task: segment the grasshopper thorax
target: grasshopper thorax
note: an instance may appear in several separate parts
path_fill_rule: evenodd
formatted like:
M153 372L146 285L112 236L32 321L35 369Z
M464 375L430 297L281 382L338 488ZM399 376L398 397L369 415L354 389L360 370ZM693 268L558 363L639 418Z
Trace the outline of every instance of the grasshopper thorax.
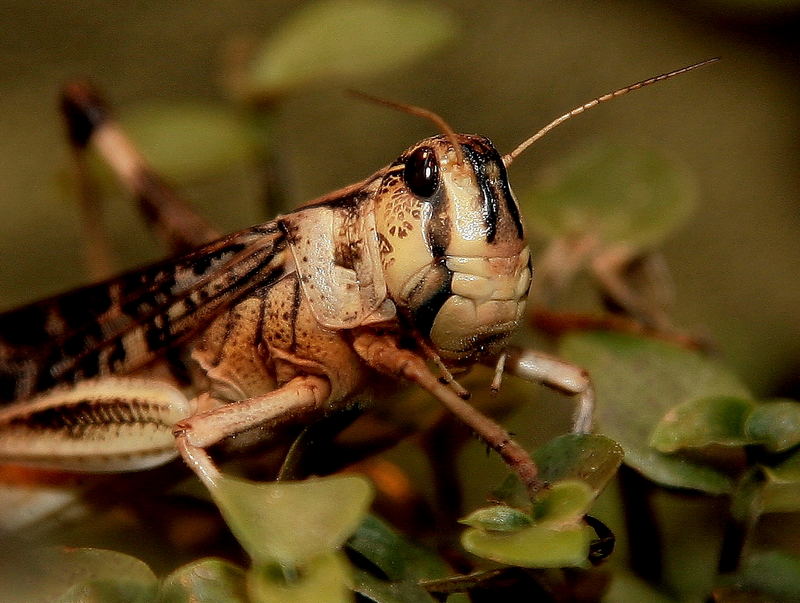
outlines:
M502 158L488 138L470 135L456 135L460 153L453 148L453 137L439 136L426 139L407 150L387 170L376 198L375 215L387 288L400 314L450 364L470 363L483 355L497 352L516 327L522 315L531 277L530 257L518 206L509 186Z

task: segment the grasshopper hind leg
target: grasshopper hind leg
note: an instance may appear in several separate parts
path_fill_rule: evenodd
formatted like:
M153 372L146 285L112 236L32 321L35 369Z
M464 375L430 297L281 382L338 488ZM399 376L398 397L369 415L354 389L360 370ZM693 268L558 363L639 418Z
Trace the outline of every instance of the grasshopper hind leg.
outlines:
M331 394L327 379L314 376L299 376L267 394L240 401L214 406L204 401L203 394L192 402L171 385L155 380L113 377L83 382L71 388L56 389L23 403L0 409L0 461L37 467L84 472L116 472L148 469L165 463L180 455L207 485L212 485L219 472L204 449L225 440L256 429L270 432L290 423L307 420L321 411Z
M110 377L81 383L69 388L59 388L21 403L0 409L0 461L53 469L87 472L113 472L143 470L163 464L177 456L172 432L174 423L191 414L191 403L180 391L168 384L154 380Z
M139 212L159 240L174 254L180 254L219 238L220 233L193 209L191 205L174 191L160 175L155 172L118 123L100 93L86 82L73 82L62 90L61 107L71 145L78 165L83 211L87 234L96 240L101 230L99 223L99 207L96 201L94 188L89 180L85 164L85 151L89 146L96 150L128 192L136 199Z

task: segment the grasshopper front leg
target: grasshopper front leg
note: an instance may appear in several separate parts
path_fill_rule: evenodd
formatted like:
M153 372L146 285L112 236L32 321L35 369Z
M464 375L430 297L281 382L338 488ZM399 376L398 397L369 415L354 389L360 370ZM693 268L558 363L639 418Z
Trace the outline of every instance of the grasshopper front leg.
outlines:
M595 400L594 390L590 377L584 369L553 356L538 351L510 346L506 353L504 371L528 381L542 384L558 391L575 397L576 407L573 422L573 433L586 433L591 430L593 419Z
M441 382L429 369L424 359L410 351L399 347L393 336L379 335L368 331L357 335L354 340L354 348L367 364L380 372L409 380L429 392L491 448L496 451L510 468L515 471L532 496L544 486L537 478L537 467L525 449L513 440L509 432L479 411L456 393L453 388Z
M204 449L225 439L259 427L268 431L278 426L303 419L320 411L329 397L331 390L329 382L325 378L314 376L300 376L292 379L281 387L266 394L222 406L184 419L177 423L173 431L178 449L184 459L206 486L213 487L220 473Z

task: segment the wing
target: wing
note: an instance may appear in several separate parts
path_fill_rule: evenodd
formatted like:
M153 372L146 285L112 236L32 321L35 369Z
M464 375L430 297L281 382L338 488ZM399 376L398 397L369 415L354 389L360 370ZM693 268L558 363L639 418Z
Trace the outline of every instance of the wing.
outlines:
M23 399L57 385L105 375L130 373L152 362L199 331L220 312L253 290L274 283L286 273L286 236L274 221L220 239L179 258L158 263L101 283L95 284L0 314L0 402Z

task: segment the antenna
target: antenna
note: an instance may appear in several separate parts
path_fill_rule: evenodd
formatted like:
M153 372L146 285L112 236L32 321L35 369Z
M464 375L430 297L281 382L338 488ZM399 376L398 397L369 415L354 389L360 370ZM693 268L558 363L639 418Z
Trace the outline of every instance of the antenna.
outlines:
M441 116L430 110L418 106L396 102L370 95L361 91L353 90L348 90L350 94L371 102L389 107L409 114L427 119L433 123L445 137L449 139L454 148L458 164L463 163L463 153L457 138L457 134L453 129Z
M718 61L719 57L710 59L653 77L634 83L598 97L568 112L552 121L532 136L521 143L511 152L503 156L503 163L507 167L530 146L549 132L566 121L602 103L622 96L630 92L673 77Z

